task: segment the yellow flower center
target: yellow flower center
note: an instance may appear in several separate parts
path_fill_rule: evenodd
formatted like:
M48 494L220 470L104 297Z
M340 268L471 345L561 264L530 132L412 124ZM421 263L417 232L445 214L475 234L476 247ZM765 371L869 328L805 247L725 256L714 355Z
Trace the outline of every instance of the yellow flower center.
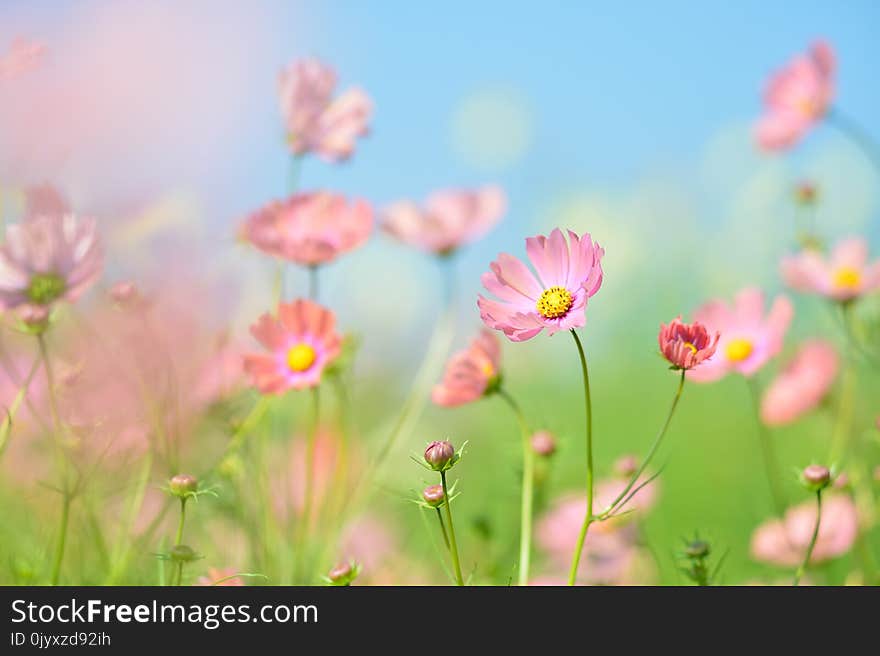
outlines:
M494 367L490 361L486 360L482 365L481 369L483 374L488 378L491 378L495 373Z
M316 359L316 352L310 345L302 343L291 347L287 354L287 363L290 369L295 372L300 372L305 371L313 365Z
M560 317L566 314L571 307L573 303L572 295L566 288L558 286L553 286L543 291L536 305L537 311L544 317L548 319L552 319Z
M750 340L742 338L736 338L729 341L726 347L725 351L728 359L735 362L740 362L745 360L753 353L753 345Z
M693 354L696 354L698 350L696 346L693 343L685 341L684 345L691 350Z
M859 286L861 279L861 275L859 271L851 267L842 267L835 272L833 278L834 285L840 288L853 289Z

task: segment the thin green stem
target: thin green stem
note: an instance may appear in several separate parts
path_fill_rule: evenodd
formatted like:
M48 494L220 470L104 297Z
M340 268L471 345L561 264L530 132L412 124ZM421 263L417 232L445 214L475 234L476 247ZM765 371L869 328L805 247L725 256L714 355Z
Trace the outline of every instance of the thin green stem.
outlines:
M758 439L761 449L767 481L770 490L776 516L783 518L786 506L785 497L779 485L779 468L778 459L769 433L760 417L760 394L756 383L753 378L746 378L752 401L755 417Z
M301 539L305 538L309 530L314 501L314 456L320 413L320 398L319 389L316 385L312 390L313 408L313 420L311 428L307 436L305 460L305 479L304 502L301 529Z
M514 414L521 430L523 457L523 467L521 493L519 571L518 584L523 587L528 584L530 564L533 507L534 499L535 455L531 446L529 429L521 409L514 399L503 388L498 390L498 394L508 403Z
M451 549L450 548L450 544L447 532L445 526L441 511L439 507L435 508L440 526L441 530L447 550Z
M575 582L581 555L588 530L593 520L594 475L593 464L592 437L592 407L587 363L582 344L575 330L572 328L571 332L577 347L581 365L584 390L584 396L586 423L586 512L573 555L568 580L568 585L573 586Z
M853 119L835 108L826 113L826 120L852 141L863 153L871 162L877 172L880 173L880 145L867 132L864 128Z
M449 525L449 535L450 551L457 584L459 586L463 586L464 582L461 571L457 545L452 516L445 471L440 471L441 481L444 494L444 504L446 511L447 520Z
M61 445L61 439L62 425L58 409L53 372L44 335L40 333L37 337L41 357L46 375L50 409L52 417L54 430L54 442L56 454L62 474L62 508L59 527L59 534L53 564L51 579L52 585L57 585L60 578L60 573L65 551L72 497L66 458Z
M318 266L310 266L308 269L309 284L308 285L308 298L313 301L318 301L319 285Z
M181 545L182 541L186 514L186 503L187 499L185 497L180 499L180 513L177 531L175 541L175 546Z
M797 570L794 577L793 585L798 586L811 558L817 539L820 528L822 505L821 489L816 491L817 506L816 521L808 547L803 561Z
M624 489L608 506L605 510L596 517L596 521L603 521L611 515L622 501L626 498L630 491L637 482L658 450L660 444L668 429L682 394L685 382L685 370L681 370L681 373L678 386L666 418L662 426L658 432L645 458Z
M61 568L65 550L69 519L71 500L70 494L64 493L63 498L58 540L55 553L51 577L51 583L54 587L59 584Z

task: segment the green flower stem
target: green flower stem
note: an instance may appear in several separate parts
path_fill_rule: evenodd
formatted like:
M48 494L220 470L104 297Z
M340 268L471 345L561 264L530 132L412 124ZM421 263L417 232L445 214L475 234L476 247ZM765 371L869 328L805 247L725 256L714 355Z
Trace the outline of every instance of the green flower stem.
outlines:
M447 532L445 526L441 511L437 506L436 511L441 530L447 550L451 548Z
M319 389L316 385L312 390L313 408L313 422L307 437L305 461L305 479L304 502L301 529L301 538L305 538L310 526L314 502L314 458L320 411L320 398Z
M571 333L576 343L581 365L584 390L584 396L586 420L586 499L587 505L586 512L573 555L568 581L568 586L573 586L577 575L578 567L586 536L593 519L594 476L592 442L592 408L589 379L587 363L582 344L575 330L571 329Z
M183 533L184 529L186 514L186 507L187 497L182 497L180 500L180 515L174 545L178 546L182 544ZM183 561L178 563L176 581L176 586L182 586Z
M175 546L181 545L183 536L186 514L186 505L187 497L180 498L180 513L177 531L175 541Z
M308 276L309 280L308 287L308 298L313 301L317 302L319 291L319 281L318 268L317 264L312 266L308 267Z
M73 496L71 491L66 458L61 444L62 432L62 426L56 398L54 378L44 334L41 333L37 336L40 354L46 374L50 409L53 424L55 452L62 474L62 508L59 525L58 536L51 575L51 585L57 585L59 581L65 550L69 522L70 508Z
M444 504L446 511L447 520L449 525L449 535L450 551L457 584L463 587L464 583L461 571L457 545L452 516L445 471L440 471L441 481L444 494Z
M817 509L815 526L803 561L797 570L794 577L793 585L798 586L811 558L817 539L820 527L821 521L822 502L821 489L816 491Z
M685 382L686 370L681 370L681 373L678 386L665 421L655 438L645 458L624 489L608 506L605 510L596 517L596 521L603 521L609 517L617 507L627 496L651 461L668 429L682 394Z
M504 389L500 388L497 393L510 405L521 430L523 454L523 466L521 495L519 570L518 584L525 587L528 583L530 564L533 506L534 499L535 455L531 446L529 429L519 405Z
M786 503L784 495L779 485L779 464L770 434L761 419L760 412L760 394L755 380L747 377L746 381L750 392L755 415L756 425L766 475L774 507L775 514L780 518L784 517Z
M66 538L68 530L70 507L72 499L70 495L65 492L63 495L61 516L59 528L59 535L54 558L51 579L51 585L56 586L59 582L61 569L63 558L65 552Z
M835 108L829 111L826 115L826 120L854 143L863 153L872 164L877 172L880 173L880 146L867 132L864 128L853 119L839 110Z

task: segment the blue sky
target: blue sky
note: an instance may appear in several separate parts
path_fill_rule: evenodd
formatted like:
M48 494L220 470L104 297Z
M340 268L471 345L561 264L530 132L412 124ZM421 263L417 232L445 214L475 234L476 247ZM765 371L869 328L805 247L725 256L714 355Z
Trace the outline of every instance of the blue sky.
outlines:
M315 54L337 67L342 87L356 84L366 89L377 105L372 135L361 143L352 162L339 166L308 159L300 174L303 187L324 187L367 197L380 205L402 197L421 198L433 189L499 181L510 197L510 214L493 236L465 252L460 268L468 293L477 291L479 273L499 250L521 253L522 238L570 218L573 228L594 230L607 244L611 285L616 278L654 276L661 263L653 251L667 247L679 261L692 255L675 241L705 240L707 253L693 266L714 265L712 273L699 277L705 289L728 291L753 277L773 281L777 255L785 246L788 184L803 174L817 175L826 187L831 233L858 230L876 235L877 177L864 159L829 128L821 128L793 153L771 158L756 153L749 134L766 76L819 36L831 41L839 56L838 105L880 136L880 89L876 83L878 4L873 2L542 2L447 2L440 5L406 2L74 2L5 2L0 10L0 43L22 33L46 41L54 54L52 66L76 65L69 53L124 33L101 57L107 73L135 62L152 87L113 78L97 88L137 115L131 144L112 131L101 175L84 181L66 169L62 173L86 200L99 186L142 195L191 194L213 239L229 241L243 213L287 191L288 159L282 144L274 81L280 66L297 57ZM430 264L381 238L363 255L329 275L332 284L381 264L384 275L432 276ZM157 36L137 41L150 28Z

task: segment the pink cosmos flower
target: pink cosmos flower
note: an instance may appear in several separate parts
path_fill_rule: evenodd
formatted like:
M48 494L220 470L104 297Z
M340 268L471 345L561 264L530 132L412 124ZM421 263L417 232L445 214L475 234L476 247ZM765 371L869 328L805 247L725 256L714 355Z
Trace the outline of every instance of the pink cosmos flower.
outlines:
M764 113L757 123L755 133L758 144L765 150L780 150L788 148L797 143L829 110L834 94L835 57L830 46L823 42L815 42L807 53L798 55L782 69L772 75L764 94Z
M422 207L408 200L396 202L384 210L383 230L403 242L425 251L437 254L449 254L458 248L483 236L499 221L506 208L506 196L501 188L493 186L488 186L475 190L449 190L437 192L429 196Z
M102 270L102 250L94 219L78 219L73 213L60 216L43 216L31 217L7 228L5 242L0 247L0 309L14 309L29 305L49 306L58 301L74 301L99 278Z
M751 554L756 560L784 567L795 567L803 561L815 526L816 506L814 499L787 510L784 520L772 519L759 526L753 533L751 543ZM821 520L818 537L810 562L817 563L845 554L852 546L858 533L858 515L853 501L847 496L839 494L830 494L823 499Z
M51 185L46 184L29 187L25 191L25 217L33 217L42 215L53 216L62 216L72 212L71 208L66 198L58 189Z
M772 425L781 425L791 423L818 405L827 394L833 382L838 370L839 361L837 353L831 344L820 340L812 340L803 344L792 360L776 378L764 394L761 405L761 417L765 424Z
M865 240L860 238L848 238L837 243L827 259L817 250L807 249L794 256L788 256L781 261L780 271L784 280L793 290L814 293L839 301L851 300L880 288L880 259L868 264L868 246Z
M240 587L246 585L240 576L236 576L235 568L209 568L207 575L200 577L197 581L196 585L201 586L225 586Z
M711 336L704 325L698 322L690 324L683 324L680 316L667 325L661 324L658 340L661 352L666 359L677 369L689 370L700 364L715 353L719 337L718 331Z
M346 159L353 153L356 139L367 134L373 110L372 100L359 88L352 88L333 98L337 80L335 70L315 59L303 59L295 62L280 73L278 86L280 105L290 148L296 156L312 152L329 161L334 162Z
M372 228L373 210L369 203L359 199L349 203L343 196L325 192L298 193L281 202L274 202L252 214L242 226L242 236L260 250L269 255L306 266L316 266L333 261L340 255L360 247L367 239Z
M601 262L604 251L598 244L594 244L588 232L580 237L570 230L568 243L559 228L552 231L549 237L539 236L526 238L526 250L537 277L523 262L503 252L490 266L490 271L483 274L481 280L485 288L501 300L492 300L479 295L478 304L483 322L491 328L502 331L512 341L524 341L532 338L546 328L549 334L580 327L586 323L585 309L588 299L600 289L603 277Z
M39 42L18 37L14 39L8 51L0 57L0 81L13 78L36 68L43 61L46 51L46 46Z
M631 521L633 514L626 514L593 525L585 543L579 578L581 582L597 584L619 584L633 582L631 576L638 559L637 530ZM546 552L555 567L562 569L567 567L578 536L586 509L586 502L581 493L572 493L559 498L536 524L536 539L538 546ZM595 508L603 511L624 489L628 480L614 477L600 482L596 489ZM657 482L651 482L641 488L627 505L625 510L634 510L638 513L645 513L654 505L657 495Z
M793 305L787 297L780 295L774 301L769 313L764 314L764 295L761 290L749 288L737 293L733 307L721 300L714 300L705 304L694 313L695 320L704 324L709 331L720 333L715 354L703 361L701 366L688 372L688 377L697 382L708 382L717 380L732 372L737 372L749 378L781 350L784 337L793 315Z
M309 300L299 299L291 303L279 303L277 317L267 313L261 316L251 328L252 334L270 353L249 354L244 357L244 366L256 387L264 394L280 394L290 389L302 389L318 385L324 368L340 354L341 338L335 331L335 316L333 312Z
M432 397L434 403L441 406L451 407L465 404L480 399L498 383L500 371L500 343L492 332L484 328L477 337L473 339L468 348L457 353L449 360L442 381L433 388Z

